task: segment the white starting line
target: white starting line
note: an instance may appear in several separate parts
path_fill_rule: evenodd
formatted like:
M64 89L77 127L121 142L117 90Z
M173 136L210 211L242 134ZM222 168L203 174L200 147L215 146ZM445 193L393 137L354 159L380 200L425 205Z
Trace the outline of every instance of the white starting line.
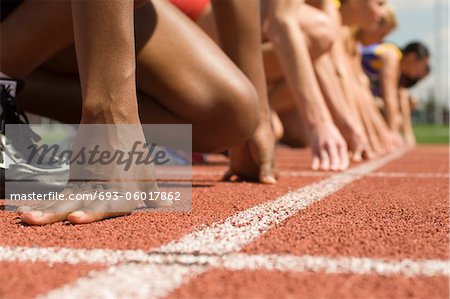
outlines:
M283 271L309 271L331 273L354 273L358 274L375 273L382 275L393 275L398 274L411 276L422 275L426 276L449 275L449 262L437 260L414 261L410 260L392 261L363 258L339 258L304 256L248 255L238 253L242 248L291 216L349 184L370 173L404 154L406 149L376 160L371 161L342 173L335 174L324 180L289 193L277 199L253 207L203 229L196 231L149 252L141 251L129 251L101 250L7 247L0 248L2 253L0 261L43 261L51 263L103 263L111 266L102 271L91 271L88 276L50 292L41 298L161 298L198 275L216 267L238 270L243 269L263 269Z
M263 270L289 272L318 272L344 274L376 274L386 276L396 275L411 276L450 276L450 260L414 260L408 259L396 260L350 257L302 256L269 254L255 254L233 253L222 255L167 254L137 250L82 249L60 248L0 247L0 261L17 262L44 262L52 265L60 263L76 265L81 263L88 264L99 264L111 266L126 263L143 263L155 265L171 265L183 267L189 266L223 268L230 270Z

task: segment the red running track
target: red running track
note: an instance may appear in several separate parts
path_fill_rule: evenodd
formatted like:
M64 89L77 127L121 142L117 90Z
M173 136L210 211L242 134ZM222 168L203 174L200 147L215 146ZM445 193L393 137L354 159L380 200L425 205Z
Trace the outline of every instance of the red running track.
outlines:
M182 273L178 269L152 291L139 293L140 288L159 277L138 278L135 285L128 286L137 290L132 297L169 298L449 298L448 266L449 254L449 148L445 146L421 146L352 181L278 223L270 223L269 229L250 232L254 237L234 251L212 254L212 258L220 259L217 265L214 261L196 275L192 275L197 266L204 266L202 253L192 255L191 251L166 254L163 258L176 258L180 254L187 254L194 262L187 263L171 260L153 268L153 262L128 259L120 264L141 267L146 275L157 274L173 265L180 266L191 274L184 274L176 284L173 277ZM104 273L113 263L108 259L124 250L138 250L151 251L193 232L204 231L230 217L260 204L269 203L287 193L328 178L339 182L334 173L311 173L308 168L310 156L308 151L280 148L279 153L279 166L284 175L275 187L242 182L228 183L219 181L220 175L226 168L225 159L217 157L211 165L194 166L193 213L157 213L137 212L127 217L112 219L88 225L76 226L59 223L43 227L22 226L14 213L0 211L0 298L32 298L39 296L85 294L100 296L102 288L92 277L110 277ZM35 254L29 250L48 248L67 248L76 255L73 260L60 253ZM110 298L130 297L118 287L110 285ZM105 258L96 255L88 260L78 251L83 249L92 254L92 249L100 249ZM119 273L133 278L132 270L118 267ZM251 261L252 257L264 259L256 268ZM263 221L266 214L279 213L269 209L258 216ZM242 255L230 262L226 262L236 253ZM230 233L230 245L238 238ZM387 264L392 265L390 274L386 272ZM297 262L282 263L284 259L291 259ZM338 271L333 266L337 263L342 266ZM83 287L98 288L87 292ZM62 260L54 261L55 256Z

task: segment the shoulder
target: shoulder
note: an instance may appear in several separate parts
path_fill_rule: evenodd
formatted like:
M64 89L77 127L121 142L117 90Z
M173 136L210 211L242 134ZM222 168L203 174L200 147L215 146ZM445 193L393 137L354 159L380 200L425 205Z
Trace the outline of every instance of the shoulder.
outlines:
M400 61L402 58L402 53L400 49L395 45L390 43L382 43L384 44L380 44L374 49L374 53L378 56L384 60L388 60L390 61L395 60Z

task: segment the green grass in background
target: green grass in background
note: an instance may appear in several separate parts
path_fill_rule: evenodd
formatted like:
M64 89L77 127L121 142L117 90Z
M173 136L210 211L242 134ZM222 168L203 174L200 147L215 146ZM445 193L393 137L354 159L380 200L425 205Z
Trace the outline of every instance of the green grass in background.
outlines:
M414 125L414 131L418 144L449 144L449 125Z

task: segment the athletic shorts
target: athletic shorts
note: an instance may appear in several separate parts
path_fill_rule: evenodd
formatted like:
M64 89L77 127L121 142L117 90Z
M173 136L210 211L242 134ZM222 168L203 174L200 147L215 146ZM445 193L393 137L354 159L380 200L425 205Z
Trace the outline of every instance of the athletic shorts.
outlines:
M169 1L173 4L181 11L192 20L196 21L201 17L210 1L211 0L171 0Z

